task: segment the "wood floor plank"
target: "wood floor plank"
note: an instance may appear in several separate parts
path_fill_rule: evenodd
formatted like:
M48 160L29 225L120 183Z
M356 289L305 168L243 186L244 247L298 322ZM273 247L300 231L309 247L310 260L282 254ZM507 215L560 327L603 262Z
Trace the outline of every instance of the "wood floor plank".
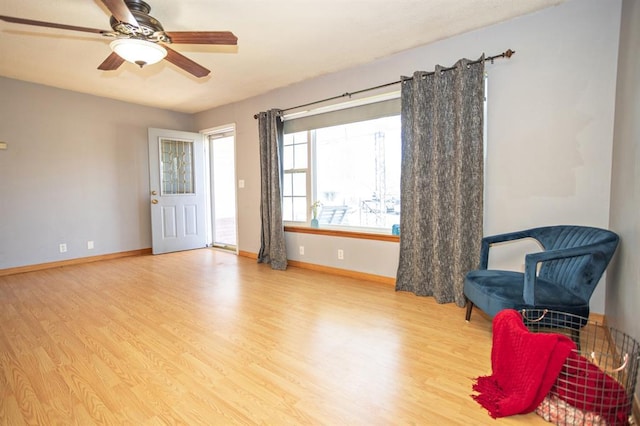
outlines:
M7 426L11 425L12 426L26 425L27 424L24 419L22 413L15 397L9 390L7 387L0 390L0 400L3 402L0 406L0 425Z
M470 397L472 378L490 373L491 325L488 319L475 311L471 323L464 322L464 311L452 304L439 305L432 299L394 291L392 286L292 267L283 273L249 259L210 249L161 255L132 257L69 266L0 277L0 424L165 424L382 425L399 424L434 425L545 425L545 421L534 414L494 420Z

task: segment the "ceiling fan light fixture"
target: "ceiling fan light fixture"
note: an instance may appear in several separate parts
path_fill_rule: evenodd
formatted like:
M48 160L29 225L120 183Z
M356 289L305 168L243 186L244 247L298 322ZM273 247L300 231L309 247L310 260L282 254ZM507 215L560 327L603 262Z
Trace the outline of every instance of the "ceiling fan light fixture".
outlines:
M161 46L155 43L144 40L131 38L123 38L121 39L116 39L110 43L110 48L114 52L127 61L138 65L141 67L159 62L167 55L167 51Z

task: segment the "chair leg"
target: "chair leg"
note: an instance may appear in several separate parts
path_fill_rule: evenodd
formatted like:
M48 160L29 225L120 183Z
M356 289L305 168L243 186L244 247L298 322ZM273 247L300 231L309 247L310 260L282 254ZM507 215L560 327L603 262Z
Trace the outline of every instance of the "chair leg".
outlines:
M467 299L466 304L466 312L465 319L467 322L471 320L470 319L473 307L473 302Z

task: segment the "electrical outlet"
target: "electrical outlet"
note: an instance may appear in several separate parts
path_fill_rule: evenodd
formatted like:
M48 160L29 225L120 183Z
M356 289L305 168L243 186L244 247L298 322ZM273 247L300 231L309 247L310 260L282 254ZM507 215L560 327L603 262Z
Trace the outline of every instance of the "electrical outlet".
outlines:
M337 253L338 259L339 260L344 260L344 251L342 249L338 249Z
M59 244L59 251L60 253L64 253L67 252L67 247L66 243L63 243Z
M299 253L300 255L304 255L304 246L299 246Z
M87 244L87 249L91 250L94 249L94 241L88 241Z

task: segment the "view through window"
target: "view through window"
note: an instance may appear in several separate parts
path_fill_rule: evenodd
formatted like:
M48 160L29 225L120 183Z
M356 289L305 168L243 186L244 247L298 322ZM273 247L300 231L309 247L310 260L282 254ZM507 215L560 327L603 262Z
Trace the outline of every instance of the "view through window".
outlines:
M392 225L399 224L400 198L401 132L399 114L390 116L294 133L285 135L283 160L284 164L283 205L283 217L284 221L309 222L311 218L311 205L318 201L317 218L320 225L391 229Z

